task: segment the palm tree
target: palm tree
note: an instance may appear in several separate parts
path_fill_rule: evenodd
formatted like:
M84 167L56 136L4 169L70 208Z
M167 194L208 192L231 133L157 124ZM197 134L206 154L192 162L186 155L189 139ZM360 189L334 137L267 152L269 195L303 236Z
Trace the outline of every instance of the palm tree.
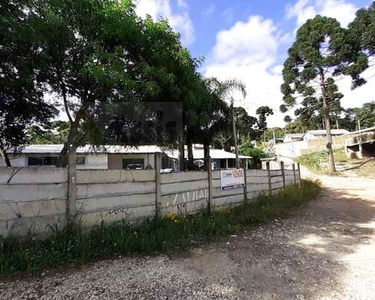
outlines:
M208 112L210 121L204 126L203 126L197 131L199 139L203 142L204 148L204 158L207 163L209 156L209 146L216 135L222 132L229 132L234 120L233 107L233 92L239 91L246 98L246 86L240 81L235 79L220 81L215 78L205 78L204 81L206 88L210 95L210 100ZM234 134L233 138L236 139L235 127L232 134ZM230 105L227 104L230 100ZM238 158L238 151L236 151L237 155Z

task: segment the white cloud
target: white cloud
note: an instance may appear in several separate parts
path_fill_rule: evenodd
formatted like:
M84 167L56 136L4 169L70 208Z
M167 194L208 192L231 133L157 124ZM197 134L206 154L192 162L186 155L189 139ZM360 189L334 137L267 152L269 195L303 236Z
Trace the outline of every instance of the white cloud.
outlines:
M280 86L282 82L281 71L281 66L274 66L277 54L279 42L278 32L272 20L266 19L259 16L250 16L246 22L238 22L228 30L221 31L217 34L216 43L211 53L208 58L208 65L205 71L205 75L209 77L213 76L222 80L234 78L238 79L244 82L247 88L247 96L245 100L238 102L241 98L237 97L237 104L246 108L251 115L255 116L256 109L260 106L267 105L275 110L275 115L268 118L269 126L283 126L283 116L278 111L282 96L280 92Z
M188 6L185 0L177 0L177 3L179 7L184 8L188 8Z
M346 27L353 19L358 8L355 5L344 0L299 0L293 5L287 6L286 15L288 19L295 18L297 19L297 27L299 27L309 19L313 17L318 14L329 17L336 18L341 24L341 25Z
M181 39L182 43L186 46L192 44L195 39L194 31L194 27L189 15L188 10L187 12L188 7L185 1L181 0L178 1L178 5L183 11L180 13L176 13L172 12L172 8L169 0L140 0L136 6L136 12L140 17L144 18L149 15L156 20L160 18L167 18L170 24L173 29L181 34Z
M361 107L364 103L369 102L375 101L375 76L374 78L375 71L375 67L371 67L362 74L363 78L367 79L368 83L354 90L351 90L351 80L347 77L342 80L338 80L337 83L339 90L344 96L341 101L342 106L345 108L356 107Z
M285 115L279 112L279 107L282 102L282 95L279 88L282 83L282 61L278 60L285 48L280 46L291 43L294 38L291 34L284 34L277 29L274 21L258 16L250 16L246 22L238 22L229 29L218 32L216 38L216 42L207 58L207 65L205 69L205 76L214 76L222 80L235 78L243 81L247 88L247 98L242 101L240 95L234 95L238 106L243 106L253 117L258 106L266 105L272 108L275 114L267 119L269 127L280 126L285 126L283 119ZM336 81L343 95L342 104L345 108L361 106L364 102L375 101L375 77L369 78L375 74L375 69L364 72L363 76L369 79L367 84L352 91L350 78ZM306 7L307 1L302 1L302 5L296 7ZM312 9L308 8L304 16L306 17ZM326 4L325 9L329 8L331 4Z
M242 65L260 62L272 59L276 55L278 44L276 34L276 28L271 20L263 18L259 16L250 16L247 22L237 22L231 29L221 31L217 34L216 41L212 54L214 61L219 62L233 63Z

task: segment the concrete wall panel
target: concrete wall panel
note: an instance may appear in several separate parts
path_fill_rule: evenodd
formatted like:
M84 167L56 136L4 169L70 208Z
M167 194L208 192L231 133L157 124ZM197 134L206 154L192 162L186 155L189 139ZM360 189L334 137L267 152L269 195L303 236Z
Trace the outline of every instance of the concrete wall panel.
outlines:
M155 170L77 170L77 183L105 183L128 182L136 182L155 181Z
M21 168L13 167L9 168L5 167L0 167L0 184L7 184L9 180L9 184L35 184L39 183L43 184L50 183L62 183L67 181L68 175L68 170L65 168L36 167Z

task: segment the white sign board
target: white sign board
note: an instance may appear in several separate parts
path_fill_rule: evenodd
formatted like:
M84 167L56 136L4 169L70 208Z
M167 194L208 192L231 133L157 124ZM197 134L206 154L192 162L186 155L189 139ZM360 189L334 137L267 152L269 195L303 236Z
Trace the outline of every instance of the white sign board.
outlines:
M229 170L221 171L221 190L235 189L244 187L244 173L243 169L237 169L233 170Z

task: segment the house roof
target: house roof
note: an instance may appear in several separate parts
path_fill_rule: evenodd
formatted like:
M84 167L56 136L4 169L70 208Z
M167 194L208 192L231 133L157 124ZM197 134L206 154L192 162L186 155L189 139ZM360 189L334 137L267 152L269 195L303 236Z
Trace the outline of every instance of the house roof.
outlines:
M344 129L332 129L331 132L331 134L336 135L340 135L349 134L350 132ZM307 133L315 135L326 135L326 130L311 130L306 132Z
M131 146L108 145L98 146L86 145L86 146L77 148L77 154L94 153L124 154L143 154L164 153L169 157L174 159L178 159L179 155L179 151L175 149L161 147L153 145ZM21 151L24 154L56 154L60 153L63 148L63 144L36 144L27 146ZM210 155L212 159L235 159L235 154L219 149L210 149ZM204 150L199 149L197 150L193 149L193 155L194 159L204 159ZM239 158L252 158L248 156L241 156L240 154Z
M131 146L109 145L95 146L89 145L77 148L77 154L94 153L127 154L141 154L164 153L172 158L176 158L176 154L177 150L169 148L164 148L153 145ZM56 154L60 153L63 148L63 144L36 144L26 146L21 152L25 154Z
M303 138L304 134L305 133L296 133L292 134L285 134L284 139L287 137L294 138Z
M228 152L224 150L218 149L210 149L210 155L212 159L235 159L236 157L236 155L234 153ZM193 148L193 155L194 159L204 159L204 150L194 150ZM242 159L249 159L253 157L247 156L239 155L239 158Z

